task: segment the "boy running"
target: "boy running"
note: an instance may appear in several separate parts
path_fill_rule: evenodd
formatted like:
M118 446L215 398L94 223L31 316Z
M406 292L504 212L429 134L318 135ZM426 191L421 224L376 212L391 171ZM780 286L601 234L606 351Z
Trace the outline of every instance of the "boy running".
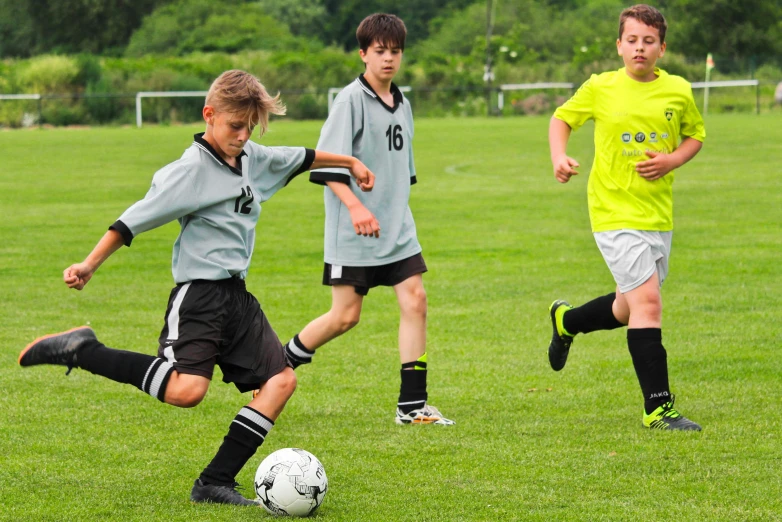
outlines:
M593 76L583 84L573 97L557 109L550 123L549 138L554 174L559 183L567 183L580 164L565 154L570 133L592 118L595 122L595 158L588 182L588 204L592 228L597 245L617 284L615 291L575 308L558 299L549 308L554 333L547 353L551 366L557 372L564 367L575 334L628 326L627 343L644 398L643 426L653 429L674 430L701 430L700 426L684 417L674 407L674 396L670 393L666 355L661 333L661 286L667 274L672 238L672 196L673 170L685 164L700 151L705 135L703 121L695 105L689 83L656 67L656 62L665 52L666 21L660 12L647 5L639 4L624 10L620 16L617 49L625 68Z
M84 261L66 268L63 277L68 287L82 290L102 263L124 244L128 247L137 235L177 219L182 227L174 245L172 270L176 284L170 295L156 356L108 348L98 341L92 329L86 326L36 339L19 356L19 365L55 364L82 369L137 388L163 402L180 407L195 407L205 396L216 364L222 368L224 382L233 382L240 392L260 389L256 396L235 416L216 455L193 484L191 501L257 505L236 491L235 477L263 442L296 387L296 375L287 364L282 346L255 297L247 291L244 283L254 248L255 230L262 204L299 174L314 167L340 167L350 170L362 190L371 190L375 176L356 158L296 147L264 147L249 140L257 125L261 136L267 129L269 115L286 113L278 97L271 97L255 76L234 69L223 74L211 84L202 113L207 126L181 158L158 171L146 196L126 210L115 222Z
M421 275L427 271L409 205L410 187L417 181L412 149L413 129L412 112L408 101L392 81L400 67L407 29L400 18L387 14L374 14L361 21L356 34L366 71L339 93L322 130L317 148L337 153L355 156L376 172L382 172L372 193L364 193L351 183L346 170L333 168L313 170L310 177L311 182L325 185L325 258L323 283L332 287L332 305L329 311L311 322L285 346L287 359L294 367L311 361L316 349L351 329L358 323L364 298L374 286L391 286L395 291L400 309L399 343L401 384L395 419L397 424L455 424L427 402L427 382L426 325L427 303Z

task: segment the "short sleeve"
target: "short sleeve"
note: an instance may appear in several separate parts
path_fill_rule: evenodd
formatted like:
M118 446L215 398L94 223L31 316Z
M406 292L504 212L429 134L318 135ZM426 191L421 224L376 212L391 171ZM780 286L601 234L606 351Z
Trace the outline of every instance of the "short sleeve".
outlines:
M260 193L262 201L268 200L272 195L285 186L296 176L309 169L314 159L315 151L301 147L286 147L282 146L268 147L256 145L253 151L253 160L250 167L252 171L249 176Z
M317 150L338 154L353 156L353 113L352 104L348 101L341 101L333 105L330 113L322 128L317 146ZM327 181L335 181L350 184L350 174L348 169L338 168L325 168L311 171L310 181L324 186Z
M689 90L688 102L682 117L681 126L681 133L682 138L689 137L701 142L705 140L706 134L704 122L702 117L695 103L691 88Z
M125 244L129 246L132 238L143 232L153 229L198 210L199 204L194 185L193 174L188 167L177 162L165 167L156 173L153 179L151 187L143 199L137 202L127 209L117 220L123 225L115 224L111 227L123 233Z
M588 80L584 82L574 95L554 112L554 117L568 124L574 131L580 127L590 119L594 118L594 82L597 75L592 75Z

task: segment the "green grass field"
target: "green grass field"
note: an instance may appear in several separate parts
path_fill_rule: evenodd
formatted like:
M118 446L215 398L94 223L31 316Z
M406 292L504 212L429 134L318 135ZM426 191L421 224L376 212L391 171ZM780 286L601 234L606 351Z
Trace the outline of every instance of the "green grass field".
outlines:
M298 371L299 388L259 452L237 477L250 497L255 469L265 455L282 447L301 447L317 455L325 465L331 489L314 519L339 521L782 520L782 357L782 274L782 195L773 162L782 156L782 127L777 116L736 115L707 118L708 141L700 155L678 172L675 187L676 229L670 275L664 288L664 342L668 351L671 382L681 412L704 426L703 433L654 433L641 428L641 396L621 329L577 338L567 367L557 374L549 369L545 352L551 332L546 308L555 297L577 304L610 291L614 285L590 234L586 206L586 181L593 151L589 129L574 134L569 153L581 161L583 174L564 187L552 178L546 138L548 118L418 120L415 144L419 183L414 187L411 204L430 272L424 277L429 299L430 401L458 422L455 427L400 427L392 423L398 385L397 308L391 289L375 289L368 296L360 325L319 351L315 363ZM214 453L236 412L250 399L217 378L202 405L188 411L164 405L137 390L76 369L68 378L61 367L18 368L17 353L36 336L90 323L106 345L154 354L172 278L169 260L177 229L173 224L143 235L105 264L82 293L66 289L61 270L82 259L123 210L146 193L154 170L179 157L201 127L0 131L0 272L3 280L0 304L0 520L247 521L269 518L261 509L190 504L190 485ZM330 306L330 290L321 285L323 208L321 190L301 177L263 206L255 256L248 281L283 342ZM277 121L261 143L315 146L320 123Z

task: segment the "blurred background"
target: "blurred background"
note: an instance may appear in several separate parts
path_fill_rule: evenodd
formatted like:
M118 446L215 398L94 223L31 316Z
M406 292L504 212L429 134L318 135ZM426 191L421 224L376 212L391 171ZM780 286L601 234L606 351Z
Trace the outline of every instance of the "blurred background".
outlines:
M355 28L366 15L390 10L404 19L409 30L403 66L395 82L406 87L417 117L549 114L591 74L623 66L615 51L619 12L631 3L608 0L400 0L390 4L376 0L57 0L0 0L0 128L76 125L130 125L144 123L172 124L199 120L204 96L139 98L138 92L201 92L224 70L238 68L252 72L273 92L281 92L291 118L323 120L328 113L329 97L363 71L355 39ZM669 25L667 52L660 66L693 82L718 81L758 80L752 83L705 89L694 86L696 99L703 110L704 97L709 95L708 112L782 112L777 87L782 81L782 2L750 0L662 0L653 4L665 14ZM706 67L709 52L715 67Z

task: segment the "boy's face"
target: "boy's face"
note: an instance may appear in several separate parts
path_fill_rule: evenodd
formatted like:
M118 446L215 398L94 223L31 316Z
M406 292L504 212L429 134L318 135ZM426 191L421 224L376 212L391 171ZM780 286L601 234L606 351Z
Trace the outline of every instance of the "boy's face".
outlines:
M375 41L365 51L360 49L359 53L366 66L366 75L370 75L383 83L390 82L398 71L401 63L402 55L402 49Z
M212 106L206 105L203 110L203 116L208 126L203 138L225 159L238 157L241 153L244 146L251 136L255 126L249 125L246 114L218 112Z
M645 82L654 80L656 76L654 72L657 60L664 55L666 44L660 42L659 30L633 18L628 18L625 22L623 35L617 41L618 54L622 56L628 75L639 81Z

